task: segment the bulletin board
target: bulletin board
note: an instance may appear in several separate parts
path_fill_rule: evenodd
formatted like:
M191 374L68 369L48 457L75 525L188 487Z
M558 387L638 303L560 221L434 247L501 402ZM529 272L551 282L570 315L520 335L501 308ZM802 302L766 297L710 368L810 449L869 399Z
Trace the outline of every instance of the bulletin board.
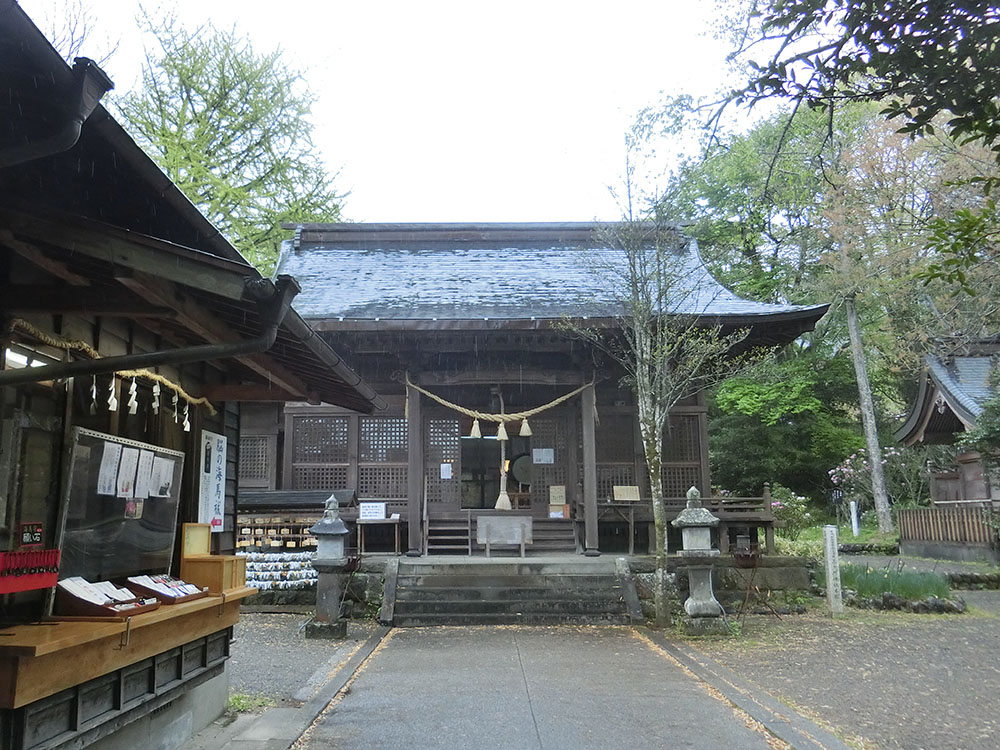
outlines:
M184 453L77 427L73 429L69 458L69 479L62 498L60 547L62 554L59 577L82 576L88 580L95 581L142 573L167 573L170 568L177 522Z

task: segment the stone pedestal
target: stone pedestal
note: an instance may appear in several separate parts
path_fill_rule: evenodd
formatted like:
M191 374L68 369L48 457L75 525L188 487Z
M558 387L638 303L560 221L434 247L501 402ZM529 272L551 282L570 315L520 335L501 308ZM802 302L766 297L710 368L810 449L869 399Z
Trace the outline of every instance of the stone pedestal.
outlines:
M346 637L347 620L342 617L341 608L344 593L343 586L344 570L348 562L346 558L339 559L315 560L312 564L318 573L316 611L314 618L306 625L305 632L306 638L325 639L341 639Z
M696 618L719 618L722 613L722 607L714 596L712 581L712 573L714 566L714 558L720 555L718 550L701 550L693 551L683 550L678 553L679 557L687 558L692 563L687 569L689 585L689 596L684 603L684 610L689 617Z

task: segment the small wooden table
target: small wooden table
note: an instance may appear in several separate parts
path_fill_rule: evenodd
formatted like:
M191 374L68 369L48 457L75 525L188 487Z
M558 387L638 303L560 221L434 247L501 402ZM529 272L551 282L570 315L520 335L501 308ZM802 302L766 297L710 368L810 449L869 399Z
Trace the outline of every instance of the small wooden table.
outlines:
M400 518L388 518L384 519L358 519L356 523L357 525L357 539L359 556L365 554L365 537L364 526L368 525L387 524L392 524L394 527L395 555L400 555Z

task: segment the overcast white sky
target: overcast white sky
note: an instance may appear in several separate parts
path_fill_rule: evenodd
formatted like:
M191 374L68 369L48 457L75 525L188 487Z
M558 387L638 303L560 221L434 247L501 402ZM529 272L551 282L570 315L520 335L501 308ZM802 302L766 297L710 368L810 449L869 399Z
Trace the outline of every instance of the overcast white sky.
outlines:
M289 62L306 71L308 84L319 100L314 107L315 143L332 170L339 170L338 187L350 191L344 215L353 221L578 221L619 218L620 212L607 188L621 185L625 153L624 136L638 110L671 93L709 94L722 81L725 46L710 36L713 0L655 0L495 2L406 2L317 0L176 0L181 20L193 25L208 20L220 27L235 26L251 38L258 52L281 46ZM93 22L85 55L101 58L105 38L120 44L117 52L104 66L121 94L137 83L143 44L134 21L138 0L86 0ZM21 0L21 5L45 31L44 14L62 6L59 0Z

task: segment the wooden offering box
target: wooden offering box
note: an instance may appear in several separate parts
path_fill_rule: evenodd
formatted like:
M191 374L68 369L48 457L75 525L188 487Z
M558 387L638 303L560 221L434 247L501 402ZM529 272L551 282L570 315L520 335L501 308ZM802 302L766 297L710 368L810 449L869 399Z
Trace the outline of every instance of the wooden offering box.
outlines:
M162 593L156 590L131 581L127 581L122 584L145 597L155 597L161 604L168 605L172 605L190 601L208 596L210 592L202 591L185 595L173 597Z
M232 555L210 555L211 527L207 524L183 524L182 555L180 566L180 578L202 588L207 588L210 594L217 594L234 589L244 588L246 580L246 558Z
M77 597L57 586L53 615L54 619L77 618L108 618L124 620L135 615L152 611L160 606L158 601L148 601L147 603L125 609L117 609L110 605L101 605Z

